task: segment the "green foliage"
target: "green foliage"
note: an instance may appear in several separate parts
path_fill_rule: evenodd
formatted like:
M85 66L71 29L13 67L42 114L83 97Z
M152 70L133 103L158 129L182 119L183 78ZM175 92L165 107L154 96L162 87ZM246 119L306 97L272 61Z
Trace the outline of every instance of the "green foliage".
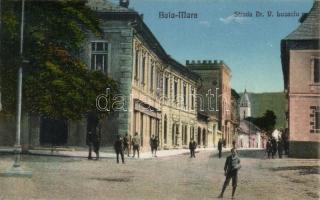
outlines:
M284 93L280 92L275 92L271 93L249 93L249 97L251 102L251 111L252 117L262 117L264 114L266 110L270 110L274 111L275 115L277 116L275 128L281 129L286 127L286 121L285 114L287 107L287 101Z
M86 33L91 32L100 38L101 32L98 21L89 8L84 5L85 1L79 0L37 1L27 1L26 0L25 6L24 59L28 60L29 64L24 67L23 92L23 106L26 111L46 116L52 118L60 118L76 120L81 119L85 113L95 109L95 100L97 95L104 93L106 88L111 88L111 92L117 92L117 84L105 75L100 72L91 72L87 70L87 66L80 58L80 56L86 36ZM4 109L8 112L15 112L17 70L21 62L19 54L20 46L20 33L21 1L2 0L2 17L1 44L0 59L1 57L0 71Z
M256 117L258 118L251 117L247 118L247 120L253 123L264 131L265 131L270 134L274 131L277 117L276 116L273 111L269 110L266 110L266 111L262 117Z
M231 89L231 94L232 98L234 98L237 102L240 98L240 95L237 93L235 89Z

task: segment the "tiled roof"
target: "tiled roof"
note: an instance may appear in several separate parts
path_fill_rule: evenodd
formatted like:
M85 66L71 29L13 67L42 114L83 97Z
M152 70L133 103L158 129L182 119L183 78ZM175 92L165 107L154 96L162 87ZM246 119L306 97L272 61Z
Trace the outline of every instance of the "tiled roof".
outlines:
M301 20L302 22L299 27L287 36L284 40L308 40L319 39L320 37L320 2L319 0L315 0L314 4L309 13L306 14L306 16L302 16Z
M87 5L88 6L93 10L96 11L101 12L105 11L110 12L134 12L134 10L132 9L123 7L119 5L117 5L108 1L102 0L88 0Z
M240 120L239 131L240 133L245 134L256 134L256 133L261 131L258 127L251 122L247 120Z

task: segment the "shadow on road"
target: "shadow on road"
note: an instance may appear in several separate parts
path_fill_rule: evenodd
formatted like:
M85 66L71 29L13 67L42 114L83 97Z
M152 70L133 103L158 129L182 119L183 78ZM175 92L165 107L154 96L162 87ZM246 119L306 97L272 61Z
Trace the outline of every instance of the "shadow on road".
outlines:
M266 158L265 151L264 149L238 149L237 151L240 158L251 158L260 159L264 159ZM225 158L231 154L230 151L226 151L222 152L222 158ZM210 155L210 158L218 158L218 153L214 153Z
M102 181L113 182L130 182L132 181L132 177L94 177L90 179L95 180Z
M299 175L303 175L316 174L320 174L320 167L318 166L288 166L284 167L281 167L273 168L270 170L275 171L280 171L295 170L299 170Z

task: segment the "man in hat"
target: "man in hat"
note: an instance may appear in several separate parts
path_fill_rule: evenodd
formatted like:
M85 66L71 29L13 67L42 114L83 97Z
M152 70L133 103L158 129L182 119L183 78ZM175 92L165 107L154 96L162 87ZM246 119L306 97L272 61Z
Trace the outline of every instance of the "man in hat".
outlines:
M123 164L125 163L124 160L124 149L123 140L121 136L119 135L118 134L116 141L114 143L114 148L116 153L117 163L119 163L119 154L121 155L121 159Z

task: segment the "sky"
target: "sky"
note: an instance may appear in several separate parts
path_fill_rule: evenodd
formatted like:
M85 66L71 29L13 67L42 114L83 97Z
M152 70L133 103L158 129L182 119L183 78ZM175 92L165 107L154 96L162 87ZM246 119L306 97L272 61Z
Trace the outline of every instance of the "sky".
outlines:
M232 72L231 85L238 92L243 92L245 88L250 92L278 92L283 91L283 79L280 55L280 41L299 26L299 17L276 17L276 12L296 12L300 14L309 11L313 4L313 0L131 0L129 7L134 9L144 15L144 20L168 54L184 65L186 60L223 60L230 68ZM172 12L176 13L180 11L184 11L192 13L197 13L198 19L163 19L159 18L159 12ZM240 12L250 12L254 15L251 17L235 17L233 13L237 11ZM255 17L256 11L264 13L265 17ZM266 11L272 11L273 17L267 17Z

